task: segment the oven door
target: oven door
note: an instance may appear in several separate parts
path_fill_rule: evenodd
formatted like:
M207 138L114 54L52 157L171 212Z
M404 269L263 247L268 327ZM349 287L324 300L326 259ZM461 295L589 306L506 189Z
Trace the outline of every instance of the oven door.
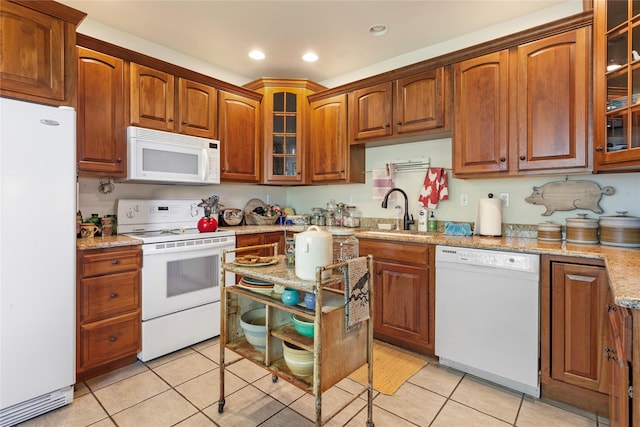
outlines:
M142 317L143 321L179 311L211 303L220 300L221 263L222 250L231 249L236 245L232 242L207 244L194 240L181 242L149 244L142 245L143 255L142 282Z

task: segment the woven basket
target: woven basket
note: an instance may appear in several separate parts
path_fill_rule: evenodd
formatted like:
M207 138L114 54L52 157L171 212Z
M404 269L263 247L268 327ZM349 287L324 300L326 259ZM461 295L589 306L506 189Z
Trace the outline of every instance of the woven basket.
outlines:
M256 214L252 212L248 214L252 222L256 225L271 225L275 224L278 220L280 216L269 216L269 217Z

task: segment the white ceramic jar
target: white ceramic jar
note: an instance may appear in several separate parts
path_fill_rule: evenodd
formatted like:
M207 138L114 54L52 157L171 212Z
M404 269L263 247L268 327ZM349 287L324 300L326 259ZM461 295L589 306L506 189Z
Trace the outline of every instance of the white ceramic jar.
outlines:
M332 237L330 233L322 230L316 226L311 226L304 232L298 233L295 237L295 273L297 277L303 280L316 280L316 267L328 265L333 263L333 256ZM331 271L326 270L323 274L323 279L327 278L331 275Z

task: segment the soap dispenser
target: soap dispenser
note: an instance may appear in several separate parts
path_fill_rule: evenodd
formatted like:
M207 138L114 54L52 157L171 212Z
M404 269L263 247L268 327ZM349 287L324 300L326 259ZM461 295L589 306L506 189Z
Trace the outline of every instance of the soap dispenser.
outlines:
M433 211L430 211L430 215L428 219L428 231L436 231L437 229L437 222Z

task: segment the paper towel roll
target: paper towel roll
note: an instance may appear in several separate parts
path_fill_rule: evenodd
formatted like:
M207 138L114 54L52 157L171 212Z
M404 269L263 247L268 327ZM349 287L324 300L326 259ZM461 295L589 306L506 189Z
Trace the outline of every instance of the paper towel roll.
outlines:
M476 215L474 234L477 234L487 236L501 236L502 230L501 199L493 198L483 198L478 201Z

